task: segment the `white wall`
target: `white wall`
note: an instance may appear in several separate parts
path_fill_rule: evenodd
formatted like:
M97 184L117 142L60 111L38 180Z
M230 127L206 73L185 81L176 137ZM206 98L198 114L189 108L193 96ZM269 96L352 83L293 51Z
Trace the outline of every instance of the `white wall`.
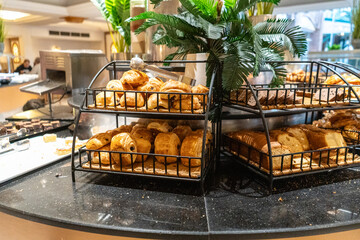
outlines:
M50 50L54 45L59 46L61 50L76 49L88 49L101 50L105 53L104 32L98 30L94 31L86 29L77 28L61 27L57 27L45 26L47 27L39 26L19 25L13 24L7 24L6 27L8 38L15 37L19 37L20 42L20 46L21 56L30 60L32 65L35 57L39 56L39 50ZM71 37L53 36L49 36L49 30L62 31L76 32L85 33L90 33L90 38ZM10 53L9 46L5 45L4 53ZM3 59L0 61L4 61Z

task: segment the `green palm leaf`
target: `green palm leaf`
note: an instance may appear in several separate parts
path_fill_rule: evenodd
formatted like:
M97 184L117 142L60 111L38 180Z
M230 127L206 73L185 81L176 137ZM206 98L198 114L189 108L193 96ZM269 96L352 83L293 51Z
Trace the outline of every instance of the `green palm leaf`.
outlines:
M276 42L280 43L294 55L301 56L305 54L307 50L307 43L305 34L301 30L298 26L290 28L291 23L294 21L286 19L281 20L269 20L265 22L260 23L255 26L254 25L254 29L261 39L271 44Z

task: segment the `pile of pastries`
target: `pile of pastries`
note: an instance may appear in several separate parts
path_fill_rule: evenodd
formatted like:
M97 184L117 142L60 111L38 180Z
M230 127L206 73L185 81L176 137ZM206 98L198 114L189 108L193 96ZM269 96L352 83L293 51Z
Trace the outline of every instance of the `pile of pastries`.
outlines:
M272 156L272 161L273 170L289 170L289 169L310 167L310 161L313 168L316 164L318 167L321 160L321 166L328 164L344 163L345 157L345 148L347 144L340 132L332 130L319 128L315 126L302 124L270 131L270 137ZM231 143L224 144L231 152L253 162L257 167L261 163L262 168L269 170L270 166L269 160L267 139L264 132L248 130L241 130L243 131L232 132L225 135L240 142L240 147ZM347 153L346 158L349 162L353 159L352 153ZM310 154L305 151L322 150L324 151L315 151ZM338 150L326 150L338 147L342 148Z
M356 144L360 144L360 115L359 117L360 111L357 109L350 109L346 110L336 110L328 111L324 113L324 117L318 120L313 122L313 126L329 129L337 129L344 130L346 131L341 131L344 137L348 140L354 140Z
M138 123L134 125L123 125L115 129L105 132L96 134L87 141L86 146L86 150L99 150L97 151L88 151L92 153L91 164L111 165L110 163L115 166L128 166L137 163L143 163L151 157L148 153L162 154L167 156L154 156L157 162L165 164L177 163L179 159L179 164L188 167L197 167L201 166L201 162L203 142L203 136L204 132L202 129L194 130L188 125L178 125L174 128L166 121L152 121L148 123ZM207 133L206 142L207 149L212 139L211 133ZM107 151L113 151L117 153L110 153Z
M200 84L193 87L185 83L173 80L169 80L164 82L159 78L150 78L143 72L136 70L132 70L125 72L120 80L113 80L109 81L106 87L106 90L115 90L119 92L105 91L100 92L96 96L96 107L103 108L105 104L107 106L119 108L116 106L135 108L138 110L168 109L185 110L198 110L203 108L203 106L207 104L207 94L210 90L208 88ZM193 94L195 93L200 95Z

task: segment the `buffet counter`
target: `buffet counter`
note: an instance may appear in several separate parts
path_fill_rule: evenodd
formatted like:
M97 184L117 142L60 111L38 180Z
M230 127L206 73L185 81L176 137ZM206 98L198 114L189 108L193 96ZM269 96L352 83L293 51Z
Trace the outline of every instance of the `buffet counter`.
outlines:
M298 239L359 239L360 207L358 200L360 196L360 174L358 169L347 169L315 176L300 177L295 180L278 182L277 189L273 195L266 194L266 188L253 181L240 166L230 159L223 158L218 167L215 185L206 196L193 195L197 187L187 184L185 187L171 181L165 183L127 177L79 173L75 184L71 179L71 165L68 159L2 186L0 192L0 232L8 234L7 239L50 239L54 237L68 239L100 239L98 234L102 235L101 239L130 239L134 238L153 239L238 239ZM127 187L136 183L137 189Z

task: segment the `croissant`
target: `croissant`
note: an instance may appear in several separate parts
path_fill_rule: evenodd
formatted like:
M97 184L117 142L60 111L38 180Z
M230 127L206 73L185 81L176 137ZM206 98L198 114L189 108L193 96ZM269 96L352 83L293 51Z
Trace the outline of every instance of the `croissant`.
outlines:
M86 148L90 150L96 150L110 143L111 139L111 134L109 133L100 133L93 136L88 140L86 144Z
M178 136L174 133L160 133L156 136L155 143L155 154L174 155L179 155L180 145L180 140ZM177 157L166 157L166 163L172 163L177 161ZM165 163L165 157L163 156L156 156L156 158L159 162L164 163Z
M153 92L157 92L160 91L160 88L164 83L161 79L157 78L150 78L148 82L147 82L143 85L140 86L136 89L139 91Z
M126 152L137 152L137 146L135 141L133 137L128 133L122 133L115 135L111 140L110 149L111 151ZM119 164L120 162L120 154L121 156L121 161L123 165L129 165L133 162L134 163L136 159L137 156L134 154L111 153L112 159L113 159L115 163Z
M98 164L101 160L101 164L108 165L110 164L110 154L107 152L94 152L94 156L92 160L92 163ZM108 151L110 150L110 144L108 144L99 149L97 150ZM100 159L99 157L100 154Z
M120 105L123 107L125 107L125 105L128 107L135 107L135 104L137 107L141 107L144 106L144 99L141 93L128 92L122 96L120 99ZM135 100L135 95L137 99L137 101L135 101ZM125 100L125 96L126 94L126 103Z
M153 94L148 98L147 102L148 106L148 109L154 109L160 107L164 107L162 108L168 109L169 107L169 101L167 99L165 100L161 98L160 97L158 94Z
M169 80L163 84L160 89L160 92L175 93L190 93L191 91L191 86L185 83L173 80ZM173 99L177 100L180 98L180 94L160 94L160 96L161 98L166 100L169 99ZM189 97L191 95L186 94L182 94L181 98L184 99Z
M194 95L199 99L200 103L208 104L207 103L207 95L203 95L203 94L207 94L209 92L209 88L206 87L200 84L199 85L192 87L191 92L194 93L198 93L202 95Z
M202 136L196 135L190 135L186 137L185 138L182 143L180 152L181 156L196 157L202 158L202 146L203 140ZM181 158L182 165L189 166L189 162L191 167L201 166L201 159L185 158Z
M131 85L127 84L121 84L123 83L119 80L112 80L110 81L109 81L106 87L107 90L113 90L126 91L133 90L133 87ZM123 92L116 92L119 97L121 97L123 94Z
M111 138L112 137L120 133L126 132L130 133L131 132L133 127L130 125L123 125L118 128L111 130L110 130L106 132L111 134Z
M133 69L126 72L125 72L120 80L122 84L128 84L132 86L133 87L137 87L146 83L149 79L147 75L143 72L136 70Z
M195 96L191 96L191 98L181 99L181 110L197 110L201 108L201 105L198 98ZM178 110L180 110L180 100L175 100L173 103L173 107Z

